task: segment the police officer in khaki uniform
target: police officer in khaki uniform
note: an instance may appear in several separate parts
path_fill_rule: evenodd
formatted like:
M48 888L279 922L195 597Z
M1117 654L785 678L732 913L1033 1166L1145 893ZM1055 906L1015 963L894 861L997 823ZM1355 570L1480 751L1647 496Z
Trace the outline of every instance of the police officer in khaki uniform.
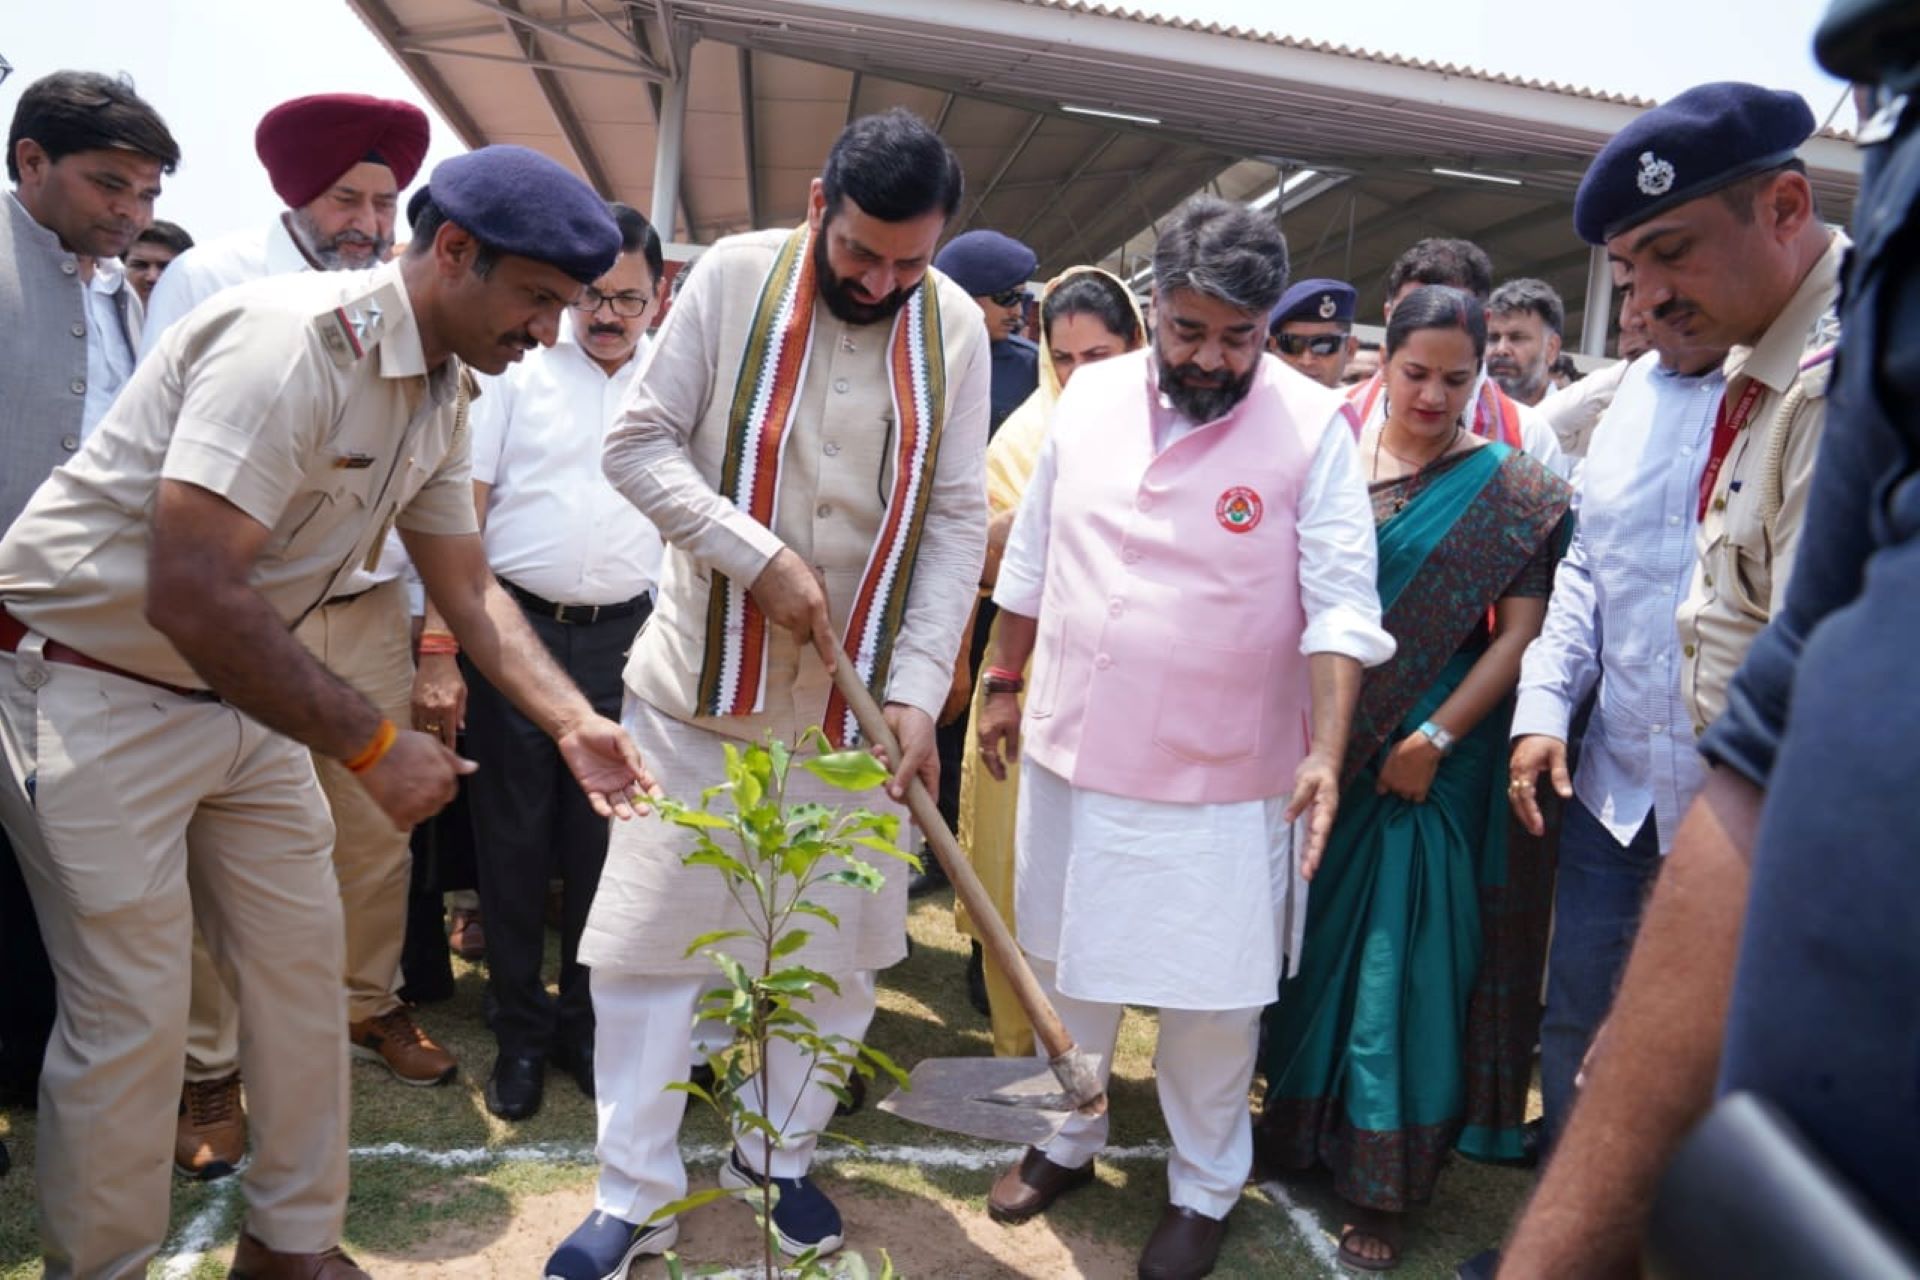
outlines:
M563 307L616 258L621 238L601 199L558 165L522 148L493 147L445 162L432 176L433 205L405 259L368 272L273 279L225 292L171 329L78 457L51 476L0 544L0 814L20 853L59 981L59 1014L43 1077L38 1176L47 1275L115 1278L142 1274L168 1228L168 1151L185 1030L190 933L194 920L236 982L258 1140L244 1185L250 1208L232 1274L250 1280L347 1280L364 1275L338 1248L346 1195L347 1054L341 913L329 851L334 831L307 750L340 761L400 828L433 814L472 768L431 735L402 730L307 653L292 629L376 552L394 524L470 658L554 738L596 809L630 817L632 795L651 786L630 741L568 683L489 572L472 507L460 361L497 373L535 344L553 342Z

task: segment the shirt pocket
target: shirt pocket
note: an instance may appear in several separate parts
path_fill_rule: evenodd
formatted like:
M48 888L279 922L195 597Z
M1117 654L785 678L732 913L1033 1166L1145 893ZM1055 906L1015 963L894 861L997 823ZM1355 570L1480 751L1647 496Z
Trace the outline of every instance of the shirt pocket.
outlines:
M1755 512L1745 511L1738 519L1730 520L1720 556L1722 579L1718 584L1720 593L1733 609L1763 625L1770 617L1772 593L1771 554L1766 531Z
M1154 721L1154 744L1174 755L1196 763L1222 765L1248 760L1260 752L1266 731L1265 720L1270 698L1273 650L1208 646L1180 639L1168 644L1162 663L1162 679Z
M305 483L290 502L268 546L268 552L300 554L300 549L310 550L331 543L330 534L344 526L357 533L359 523L375 500L380 476L375 472L381 467L377 461L371 466L353 469L328 465L325 470L309 472Z

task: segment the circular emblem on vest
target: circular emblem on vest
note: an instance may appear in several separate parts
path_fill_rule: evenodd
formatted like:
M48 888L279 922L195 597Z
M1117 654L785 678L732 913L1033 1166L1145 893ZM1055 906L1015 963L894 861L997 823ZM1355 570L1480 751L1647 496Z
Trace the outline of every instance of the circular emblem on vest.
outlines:
M1216 516L1221 526L1229 532L1240 534L1251 532L1261 521L1264 509L1261 498L1255 490L1242 486L1236 486L1224 491L1216 506Z

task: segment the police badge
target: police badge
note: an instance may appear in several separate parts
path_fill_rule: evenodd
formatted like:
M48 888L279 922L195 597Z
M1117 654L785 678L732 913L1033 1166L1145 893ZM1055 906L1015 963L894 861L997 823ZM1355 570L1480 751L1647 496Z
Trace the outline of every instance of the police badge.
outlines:
M1324 294L1318 307L1318 314L1322 320L1332 320L1338 311L1338 303L1332 294Z
M1658 158L1651 150L1640 153L1637 180L1638 189L1647 196L1656 197L1666 194L1673 186L1676 175L1673 164Z

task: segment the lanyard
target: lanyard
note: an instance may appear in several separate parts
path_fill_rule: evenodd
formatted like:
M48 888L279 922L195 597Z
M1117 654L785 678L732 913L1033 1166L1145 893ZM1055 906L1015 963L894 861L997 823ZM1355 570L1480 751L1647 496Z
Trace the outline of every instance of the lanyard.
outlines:
M1717 479L1736 437L1746 424L1764 386L1757 378L1749 378L1746 386L1729 413L1729 401L1723 396L1716 418L1708 459L1700 482L1697 520L1704 520Z

